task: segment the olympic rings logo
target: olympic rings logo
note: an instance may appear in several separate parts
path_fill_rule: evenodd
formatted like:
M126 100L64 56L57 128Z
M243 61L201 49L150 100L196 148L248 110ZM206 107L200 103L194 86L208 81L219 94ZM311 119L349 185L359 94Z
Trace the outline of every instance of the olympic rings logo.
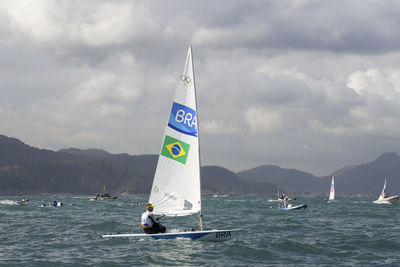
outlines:
M186 77L183 73L181 76L181 80L182 80L184 85L187 86L188 86L192 85L192 81L191 77L187 76Z

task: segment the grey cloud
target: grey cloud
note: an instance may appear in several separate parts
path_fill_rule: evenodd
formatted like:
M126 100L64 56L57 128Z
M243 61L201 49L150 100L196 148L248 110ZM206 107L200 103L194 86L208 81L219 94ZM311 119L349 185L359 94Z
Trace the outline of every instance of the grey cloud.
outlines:
M399 119L400 106L397 102L399 82L399 18L397 1L234 1L224 2L206 1L184 4L180 1L170 1L164 5L154 2L118 1L66 2L49 2L45 5L26 6L34 17L24 17L24 2L12 1L5 3L0 9L0 107L1 133L19 138L31 145L54 149L69 147L98 147L117 153L158 153L175 86L182 70L188 45L193 44L200 119L200 126L205 125L201 137L203 164L220 164L235 171L261 164L277 164L325 175L346 164L365 162L386 151L399 151ZM29 27L30 23L39 23L46 31ZM113 77L109 80L92 81L96 77ZM7 8L16 8L10 13ZM113 16L107 17L111 9Z

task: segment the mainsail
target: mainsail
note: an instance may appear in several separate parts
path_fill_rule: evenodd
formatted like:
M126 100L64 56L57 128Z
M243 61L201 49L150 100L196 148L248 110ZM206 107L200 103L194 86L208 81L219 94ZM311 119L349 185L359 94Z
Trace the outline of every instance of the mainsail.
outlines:
M329 200L334 200L335 198L335 187L334 180L334 176L332 176L330 191Z
M178 85L176 88L170 115L164 134L160 153L151 191L150 195L149 202L155 205L154 213L169 216L180 216L189 215L195 213L201 213L200 164L198 132L196 100L195 84L192 57L192 50L190 46L189 48L183 73L180 77Z
M383 188L381 193L378 199L379 200L386 198L385 197L386 183L386 177L385 180Z

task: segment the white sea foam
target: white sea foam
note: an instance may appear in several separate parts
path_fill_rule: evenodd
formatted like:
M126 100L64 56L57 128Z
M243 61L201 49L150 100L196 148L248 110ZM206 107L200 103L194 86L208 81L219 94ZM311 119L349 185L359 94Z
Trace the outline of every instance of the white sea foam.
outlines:
M0 204L7 205L17 205L17 202L12 200L0 200Z

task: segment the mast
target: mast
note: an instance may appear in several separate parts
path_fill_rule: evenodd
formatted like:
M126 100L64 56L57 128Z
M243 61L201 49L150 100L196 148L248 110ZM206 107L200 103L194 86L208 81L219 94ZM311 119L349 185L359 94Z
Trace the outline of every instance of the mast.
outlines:
M190 51L191 61L193 73L193 82L195 99L196 107L196 112L197 132L198 143L199 163L199 172L200 182L199 180L200 188L200 200L201 202L201 159L200 146L201 148L200 141L200 133L198 109L197 96L196 91L195 74L193 60L193 56L192 47L190 44ZM202 212L201 205L202 203L200 202L200 209L198 212L198 216L199 230L202 231L203 229Z

